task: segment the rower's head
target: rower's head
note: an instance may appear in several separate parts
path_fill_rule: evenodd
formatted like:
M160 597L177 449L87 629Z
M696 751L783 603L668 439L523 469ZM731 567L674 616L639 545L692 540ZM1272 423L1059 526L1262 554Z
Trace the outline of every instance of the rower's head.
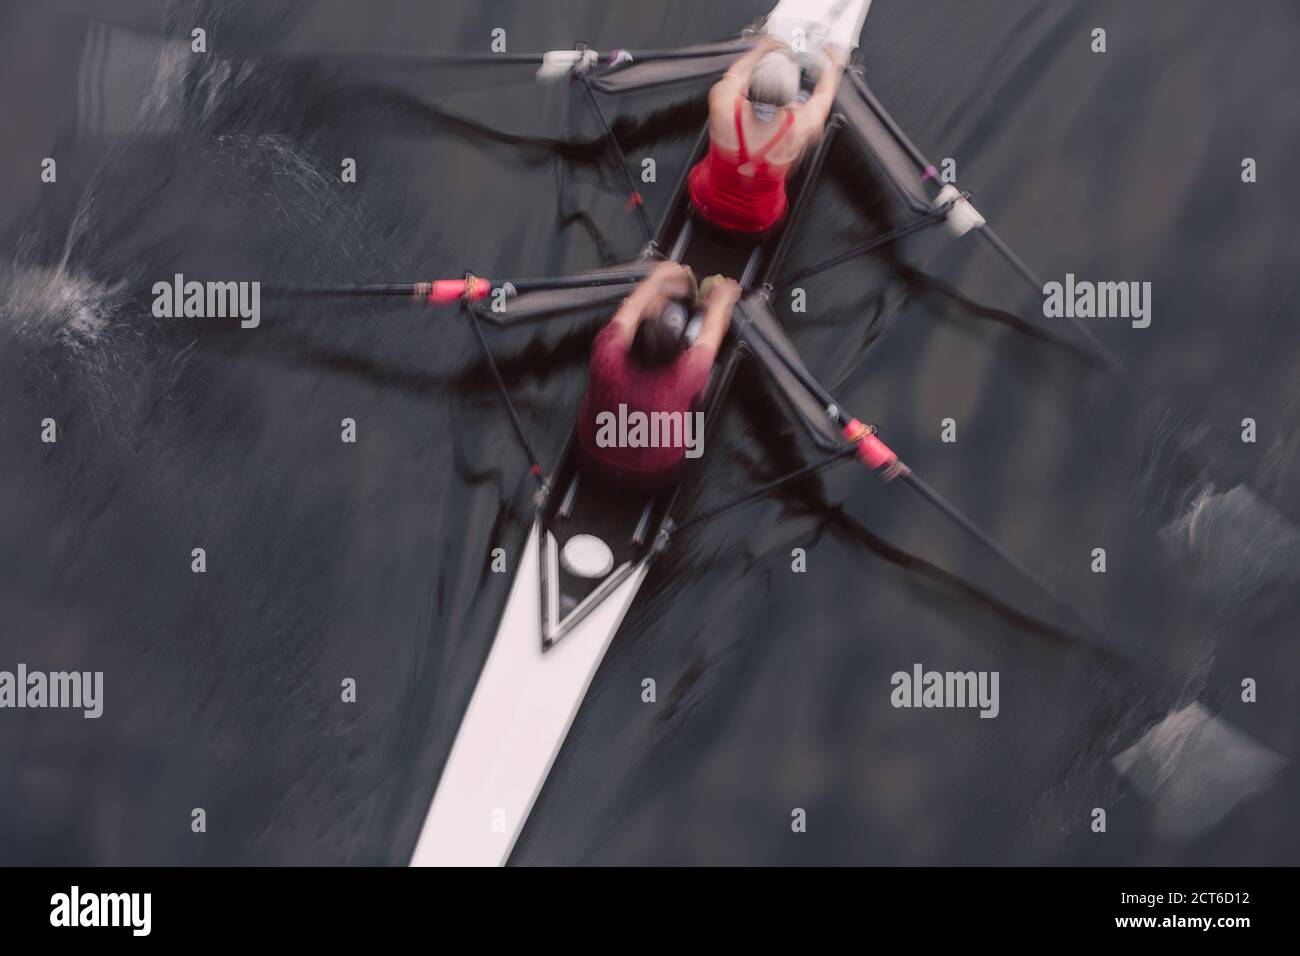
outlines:
M631 347L631 354L640 365L647 368L666 366L676 360L682 353L686 344L686 329L691 315L686 302L671 298L658 314L646 318L639 323Z
M791 106L797 102L800 90L800 67L791 54L784 50L777 49L768 53L761 58L752 73L747 98L753 103L762 103L777 107Z

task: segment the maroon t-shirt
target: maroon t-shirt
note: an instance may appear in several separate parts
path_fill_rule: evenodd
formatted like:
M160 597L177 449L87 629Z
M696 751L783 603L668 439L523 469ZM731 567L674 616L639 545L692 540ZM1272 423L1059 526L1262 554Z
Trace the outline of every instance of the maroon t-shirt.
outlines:
M653 368L641 367L621 343L619 330L611 322L596 335L591 354L588 389L580 410L577 435L584 458L607 471L650 479L659 474L672 471L684 462L686 447L600 447L596 441L598 426L596 419L601 412L608 412L618 418L620 404L627 405L627 413L677 412L687 415L699 409L694 400L705 390L713 362L713 351L705 347L690 347L671 364Z

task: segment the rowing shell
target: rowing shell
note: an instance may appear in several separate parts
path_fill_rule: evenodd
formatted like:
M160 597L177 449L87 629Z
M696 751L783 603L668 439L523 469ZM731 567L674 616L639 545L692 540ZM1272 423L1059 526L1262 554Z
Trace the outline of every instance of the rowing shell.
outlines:
M534 518L495 638L445 764L411 860L413 866L493 866L506 864L599 666L667 536L676 488L647 499L607 485L578 469L572 441ZM730 245L694 229L683 175L656 239L656 248L691 265L697 275L721 273L740 277L746 290L762 281L780 235L759 246ZM767 29L787 41L804 36L854 47L871 0L782 0L766 20ZM567 294L521 295L510 304L508 321L524 323L540 314L613 303L627 291L618 286ZM705 421L712 422L742 348L733 342L720 355L707 391ZM757 322L764 317L751 304L748 313ZM707 146L702 135L696 151Z

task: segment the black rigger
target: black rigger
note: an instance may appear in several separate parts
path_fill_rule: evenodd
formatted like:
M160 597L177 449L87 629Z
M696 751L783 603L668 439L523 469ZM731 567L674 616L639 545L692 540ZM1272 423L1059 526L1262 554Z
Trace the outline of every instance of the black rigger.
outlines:
M493 379L502 405L507 414L516 438L530 465L530 471L540 491L544 492L548 490L548 486L536 454L527 437L495 360L477 319L467 302L462 304L462 312L470 326Z

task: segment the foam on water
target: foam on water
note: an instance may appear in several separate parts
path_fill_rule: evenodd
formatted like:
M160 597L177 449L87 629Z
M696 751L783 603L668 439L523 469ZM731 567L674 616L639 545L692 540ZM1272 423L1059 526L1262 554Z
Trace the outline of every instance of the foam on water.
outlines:
M1300 532L1284 517L1245 486L1239 485L1222 492L1207 488L1193 500L1187 510L1162 530L1159 540L1173 556L1196 566L1198 587L1224 608L1237 605L1274 580L1295 574L1300 565Z
M1161 837L1179 842L1193 839L1216 825L1242 803L1262 791L1287 763L1286 759L1209 712L1197 702L1173 712L1148 730L1135 744L1112 759L1113 767L1152 804L1156 814L1155 829Z

